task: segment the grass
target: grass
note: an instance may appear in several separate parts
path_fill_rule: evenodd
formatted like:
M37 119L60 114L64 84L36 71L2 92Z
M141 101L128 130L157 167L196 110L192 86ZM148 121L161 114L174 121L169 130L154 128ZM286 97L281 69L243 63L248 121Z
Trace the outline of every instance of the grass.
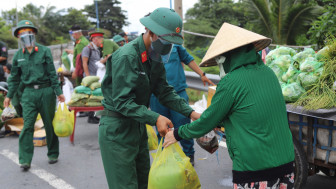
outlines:
M203 93L206 97L207 99L207 92L197 90L193 89L187 88L186 91L189 98L189 104L193 104L197 101L202 99Z

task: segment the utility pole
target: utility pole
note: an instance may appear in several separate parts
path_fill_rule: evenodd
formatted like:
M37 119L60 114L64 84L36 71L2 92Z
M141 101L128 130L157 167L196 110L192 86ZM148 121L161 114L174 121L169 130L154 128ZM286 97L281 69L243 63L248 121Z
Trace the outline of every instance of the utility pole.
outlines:
M183 21L183 13L182 0L174 0L174 9L180 16Z

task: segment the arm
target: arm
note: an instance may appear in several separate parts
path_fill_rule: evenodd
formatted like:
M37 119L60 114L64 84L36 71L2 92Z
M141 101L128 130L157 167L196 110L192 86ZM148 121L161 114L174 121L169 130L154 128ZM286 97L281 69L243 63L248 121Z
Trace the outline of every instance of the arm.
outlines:
M1 61L3 61L7 59L7 57L2 57L1 55L0 60Z
M193 59L188 65L191 69L199 75L201 76L201 79L204 85L204 87L207 82L208 84L209 85L216 85L209 79L208 79L204 73L199 67Z
M8 107L10 103L10 101L13 97L18 87L19 87L21 74L21 70L18 66L17 57L17 53L14 55L12 68L11 73L11 74L8 80L8 92L6 97L4 101L4 107Z
M213 129L219 124L225 120L234 106L234 97L232 97L231 92L226 88L218 84L217 90L214 96L208 109L206 109L199 119L189 124L181 126L173 131L168 132L166 136L164 146L166 147L173 143L182 139L186 139L197 138L202 136L209 132Z
M51 83L51 87L52 87L56 95L57 96L58 96L62 95L62 91L58 79L55 68L53 61L53 58L51 52L49 48L47 48L46 53L46 62L47 72L49 79Z

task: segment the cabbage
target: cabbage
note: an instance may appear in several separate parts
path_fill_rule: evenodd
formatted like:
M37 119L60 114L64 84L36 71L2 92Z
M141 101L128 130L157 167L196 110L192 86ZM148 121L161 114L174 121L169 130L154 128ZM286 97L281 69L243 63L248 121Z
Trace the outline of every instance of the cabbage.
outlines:
M286 102L294 102L298 100L303 93L305 93L305 92L304 88L301 87L299 83L295 82L289 84L283 85L282 90L283 95Z
M293 61L293 60L290 55L283 55L273 61L273 65L277 65L283 72L286 72L290 65Z
M300 71L305 72L313 72L315 71L323 65L323 63L319 62L313 57L310 57L305 60L305 61L300 64Z

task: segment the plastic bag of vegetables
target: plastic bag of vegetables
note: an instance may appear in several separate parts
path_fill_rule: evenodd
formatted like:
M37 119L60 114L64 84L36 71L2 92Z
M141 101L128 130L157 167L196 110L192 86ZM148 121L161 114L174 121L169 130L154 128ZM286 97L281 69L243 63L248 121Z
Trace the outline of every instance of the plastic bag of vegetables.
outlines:
M328 57L328 52L327 52L329 48L330 47L326 46L320 50L316 53L315 57L318 61L322 61L326 58Z
M75 93L81 93L90 95L92 92L90 88L89 87L81 86L82 85L78 86L74 89Z
M62 54L61 58L62 62L67 70L68 71L70 71L71 65L70 66L71 63L69 58L67 52L64 51Z
M300 64L300 71L305 72L313 72L315 71L323 65L323 63L319 62L313 57L308 57L310 58L305 59L305 61Z
M148 189L196 189L201 188L200 182L195 170L189 161L189 159L184 153L178 143L175 143L166 148L162 149L162 139L161 141L149 172L148 185Z
M306 58L311 57L315 57L315 51L313 49L309 48L305 48L304 51L301 52L296 54L293 58L293 60L301 64L304 60L305 61Z
M284 72L276 65L272 64L271 66L270 64L270 67L273 71L277 77L279 81L280 79L281 81L281 78Z
M297 76L299 73L299 64L296 62L292 62L288 69L286 73L282 75L282 81L284 82L288 82L289 79L291 79L291 81L296 80Z
M282 91L284 98L286 102L294 102L298 100L303 93L305 93L305 92L304 88L301 87L299 83L295 82L288 84L282 86Z
M277 47L277 48L269 52L266 57L266 64L269 65L275 60L279 58L284 55L288 55L292 57L293 56L297 53L296 52L294 49L288 47L280 46L282 47Z
M273 64L278 66L283 72L287 71L287 69L288 69L290 65L293 61L290 55L283 55L273 61Z
M300 73L298 77L298 81L305 90L309 90L313 85L314 84L317 82L320 76L320 73L318 72L312 73L302 72L304 73Z
M148 143L149 151L154 150L156 150L158 147L158 139L157 135L152 126L151 126L147 124L146 123L146 127L148 138Z
M53 120L53 125L55 134L59 137L65 137L69 136L73 133L74 125L74 114L71 110L71 113L65 105L64 104L63 111L61 105L63 103L60 103L58 107L57 111Z

